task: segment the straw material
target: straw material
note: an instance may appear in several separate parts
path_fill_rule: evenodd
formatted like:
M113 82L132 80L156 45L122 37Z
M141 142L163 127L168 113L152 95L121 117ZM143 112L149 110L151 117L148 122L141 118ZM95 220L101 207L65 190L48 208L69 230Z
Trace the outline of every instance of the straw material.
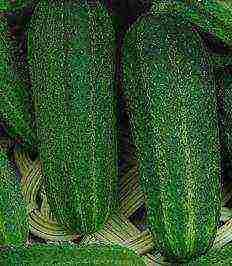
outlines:
M29 217L29 221L30 229L31 233L46 240L51 241L70 241L78 236L72 234L61 225L56 222L51 216L47 202L46 196L44 194L42 195L43 199L42 204L40 209L37 203L36 198L38 193L42 186L43 178L42 180L41 165L40 160L32 161L27 153L21 151L16 149L14 152L14 156L18 167L22 177L21 179L22 189L25 199L28 205Z

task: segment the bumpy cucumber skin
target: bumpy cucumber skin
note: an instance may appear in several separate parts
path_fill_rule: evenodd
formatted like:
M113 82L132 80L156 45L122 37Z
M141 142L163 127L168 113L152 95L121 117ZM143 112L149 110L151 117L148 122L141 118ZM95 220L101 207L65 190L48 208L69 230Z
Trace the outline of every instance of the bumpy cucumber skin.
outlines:
M8 249L3 250L0 254L0 263L6 263L1 265L46 265L74 265L72 266L81 265L93 265L114 266L112 265L123 266L127 265L130 266L144 266L146 265L144 260L132 251L124 247L117 245L92 244L85 246L78 247L74 245L66 245L68 244L56 245L48 244L44 245L40 244L36 244L26 248L21 247Z
M31 3L34 0L1 0L0 3L0 13L3 12L11 12L20 11L27 6L27 4ZM37 1L39 0L35 0Z
M27 144L32 145L35 141L35 133L33 127L32 117L30 112L28 88L21 78L18 76L17 72L13 70L13 60L12 53L15 48L14 43L10 40L9 33L10 35L6 17L0 17L0 77L0 94L1 98L0 105L0 119L6 123L7 127L7 131L12 138L21 137L26 145Z
M191 266L197 265L202 266L221 265L228 265L228 266L232 264L232 243L229 243L219 249L212 249L206 254L197 258L196 259L185 264L182 266L188 266L193 265Z
M210 32L219 38L224 42L231 46L232 44L232 4L231 0L224 0L226 1L216 0L201 1L195 0L183 0L167 1L151 0L152 4L151 11L154 14L170 13L174 14L177 13L181 14L187 21L202 28L206 32Z
M30 69L33 94L35 101L37 136L40 142L38 147L43 169L46 191L50 207L57 220L71 229L81 234L93 232L101 228L109 215L114 210L116 196L117 168L116 116L115 114L116 104L114 90L112 82L114 77L114 49L115 41L114 33L107 11L100 6L91 9L86 5L57 3L53 5L42 1L38 5L35 11L28 36Z
M204 253L211 246L215 236L219 219L221 200L220 177L220 156L215 83L211 75L212 70L208 61L209 59L196 33L192 32L190 27L179 16L173 17L169 13L160 17L148 14L137 21L126 34L123 49L123 78L125 94L128 98L130 123L139 163L140 182L143 190L147 194L148 216L149 225L162 254L167 257L169 261L184 261Z
M27 212L26 205L22 193L21 189L20 182L17 178L16 172L12 164L8 159L7 154L4 150L0 150L0 246L9 245L14 245L16 246L24 244L26 242L29 232L29 228Z
M221 77L223 89L224 91L223 96L224 118L224 123L225 135L227 142L228 153L229 153L231 157L232 152L232 144L231 139L232 131L231 133L232 125L232 115L231 111L232 103L232 70L230 73L225 71L224 71ZM232 68L232 63L231 65L231 70Z

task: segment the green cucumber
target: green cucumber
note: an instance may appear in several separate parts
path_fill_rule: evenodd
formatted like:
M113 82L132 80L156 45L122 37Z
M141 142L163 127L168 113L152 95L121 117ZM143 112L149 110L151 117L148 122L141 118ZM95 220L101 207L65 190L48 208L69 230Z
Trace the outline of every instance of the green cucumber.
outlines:
M230 72L225 70L224 69L223 73L221 77L221 80L223 88L223 107L224 113L222 118L223 122L224 133L224 141L228 156L230 157L230 161L232 164L232 117L231 113L232 101L232 65L231 63Z
M163 1L151 0L152 3L151 12L155 14L170 13L174 14L177 13L181 14L186 21L201 27L204 31L213 33L215 35L230 46L232 45L232 0L205 0L201 1L195 0L174 0Z
M12 164L8 159L6 151L0 149L0 246L5 245L21 245L25 243L27 239L29 233L29 229L27 211L26 206L20 186L20 182L17 178L16 172Z
M33 129L33 125L31 113L29 112L30 108L29 98L28 87L18 74L13 68L13 58L12 53L15 48L14 43L10 40L9 34L10 34L6 18L0 16L0 77L1 75L0 84L0 94L1 98L0 105L0 117L1 121L4 121L7 127L7 133L13 138L17 137L21 137L26 144L32 145L35 141L36 137Z
M208 253L203 256L201 256L191 261L187 264L182 265L184 266L196 265L199 266L205 266L218 265L227 266L232 265L232 243L229 243L219 249L211 249Z
M0 13L3 12L11 12L20 11L24 8L25 8L27 4L31 3L34 0L1 0L0 5Z
M74 265L72 266L81 265L91 265L114 266L112 265L123 266L127 265L130 266L146 266L145 261L139 256L132 251L124 247L117 245L109 245L99 244L94 243L87 246L83 246L79 247L76 245L60 244L62 245L46 244L47 245L39 244L35 244L31 246L27 247L12 248L8 248L4 250L0 253L0 261L1 265L25 265L29 266L36 265L40 266L49 265Z
M48 4L47 1L41 1L36 8L32 19L28 36L30 73L32 82L32 89L35 102L37 135L40 142L38 146L39 154L42 163L46 194L52 212L57 220L72 230L81 234L94 232L102 227L114 209L116 198L117 173L116 104L113 82L114 74L114 62L115 40L113 28L106 9L99 5L91 7L86 4L77 4L69 2Z
M129 119L134 142L136 146L136 154L139 164L139 177L141 186L147 198L148 216L149 227L162 254L170 261L181 262L204 253L210 248L215 237L220 216L221 198L220 175L220 159L219 136L216 96L216 88L212 73L210 58L203 46L199 36L181 16L173 16L169 14L155 15L148 13L134 23L125 36L123 47L122 58L124 93L128 97L129 107Z

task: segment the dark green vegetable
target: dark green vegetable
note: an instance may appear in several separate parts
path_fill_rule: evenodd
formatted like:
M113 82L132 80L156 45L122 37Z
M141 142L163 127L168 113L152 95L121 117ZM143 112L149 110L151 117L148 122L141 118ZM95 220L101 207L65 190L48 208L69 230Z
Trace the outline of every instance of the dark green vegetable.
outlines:
M8 159L7 154L4 150L0 150L0 245L20 245L26 242L29 231L28 219L26 207L23 197L20 185L20 182L17 178L16 172L12 164Z
M167 257L169 261L181 262L204 253L210 248L215 237L220 214L221 199L220 182L220 160L219 137L216 97L216 87L214 81L209 56L203 46L200 38L180 16L173 16L169 13L158 16L148 14L139 19L126 34L123 49L123 78L125 94L128 98L129 104L129 118L139 164L140 183L147 196L148 214L148 223L162 254Z
M186 0L169 0L167 1L151 0L152 4L151 12L155 14L170 13L174 13L178 12L189 22L196 25L200 26L204 31L211 32L226 43L231 46L232 44L232 0L209 0L205 1L191 0L192 1Z
M0 12L10 12L19 11L23 9L27 4L32 2L32 0L1 0L0 3Z
M232 243L230 243L219 249L213 249L209 251L206 255L202 256L199 257L185 265L194 265L205 266L218 265L227 266L232 265Z
M145 261L132 251L124 247L117 245L113 245L93 244L86 246L78 247L74 245L56 245L46 244L48 245L36 244L38 245L33 245L27 248L15 248L7 249L3 250L0 254L0 261L1 265L9 265L7 266L16 265L42 265L40 266L49 265L74 265L72 266L81 265L94 265L111 266L115 265L120 266L145 266Z
M98 230L103 226L109 215L114 209L117 175L116 110L116 104L113 84L114 72L114 53L115 39L111 22L106 10L100 5L91 7L86 4L77 4L69 2L49 4L42 0L36 8L29 31L29 56L33 95L35 99L37 134L39 141L39 152L42 162L46 193L51 210L57 220L71 229L80 233L88 233Z
M6 17L0 17L0 77L0 120L5 122L7 126L7 131L11 137L22 137L25 143L32 145L35 141L35 134L33 128L32 119L31 115L29 111L30 106L29 99L28 88L25 83L18 75L13 69L13 60L12 53L15 48L13 43L10 39L8 26Z

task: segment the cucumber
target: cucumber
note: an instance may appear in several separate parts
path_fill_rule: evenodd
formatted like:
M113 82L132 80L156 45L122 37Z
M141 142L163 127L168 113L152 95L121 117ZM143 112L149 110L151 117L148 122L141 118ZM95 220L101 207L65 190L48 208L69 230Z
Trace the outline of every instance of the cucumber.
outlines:
M133 141L136 147L136 154L139 165L139 174L140 184L147 198L148 218L149 226L162 255L170 261L180 262L205 253L211 246L215 238L220 215L221 198L219 133L218 124L215 81L212 77L212 70L209 56L202 44L199 36L181 17L170 14L155 15L148 13L137 20L125 35L122 54L123 82L125 96L128 97L129 107L129 118Z
M16 172L12 164L8 159L7 152L3 150L0 150L0 246L5 245L14 245L16 246L24 244L26 242L29 232L29 228L27 211L25 202L21 191L20 182L17 178Z
M81 265L91 265L114 266L112 265L123 266L127 265L130 266L144 266L146 265L144 260L132 251L124 247L117 245L113 245L95 244L96 243L85 246L78 247L75 245L62 244L60 245L45 244L47 245L39 244L35 244L29 247L8 248L4 250L0 253L0 261L1 265L29 265L42 265L40 266L49 265L74 265L72 266Z
M30 75L31 75L33 96L35 100L35 109L37 136L40 141L38 145L39 155L42 162L42 166L45 183L45 188L50 208L56 219L71 230L84 235L100 229L116 206L117 182L117 152L116 103L113 83L114 73L114 64L115 38L111 22L106 10L100 5L90 7L86 4L77 4L68 2L48 4L47 1L41 1L36 8L31 23L28 35Z
M27 6L27 4L31 3L34 0L1 0L0 5L0 13L3 12L11 12L20 11Z
M6 17L0 16L0 77L1 75L0 84L0 93L1 97L0 106L0 120L5 122L6 126L7 132L12 138L21 137L24 143L31 146L36 140L35 133L33 129L33 125L31 113L29 112L30 108L28 87L18 74L13 68L13 58L12 54L15 49L15 43L12 42L9 36L10 33L9 30Z
M212 33L223 41L230 46L232 45L232 0L213 0L201 1L193 0L191 1L187 0L163 1L151 0L152 3L151 12L155 14L170 13L180 13L183 17L187 21L200 27L206 32L210 32Z
M196 265L202 266L221 265L231 265L232 263L232 243L229 243L219 249L213 249L203 256L201 256L192 261L188 262L190 263L185 264L185 266Z

